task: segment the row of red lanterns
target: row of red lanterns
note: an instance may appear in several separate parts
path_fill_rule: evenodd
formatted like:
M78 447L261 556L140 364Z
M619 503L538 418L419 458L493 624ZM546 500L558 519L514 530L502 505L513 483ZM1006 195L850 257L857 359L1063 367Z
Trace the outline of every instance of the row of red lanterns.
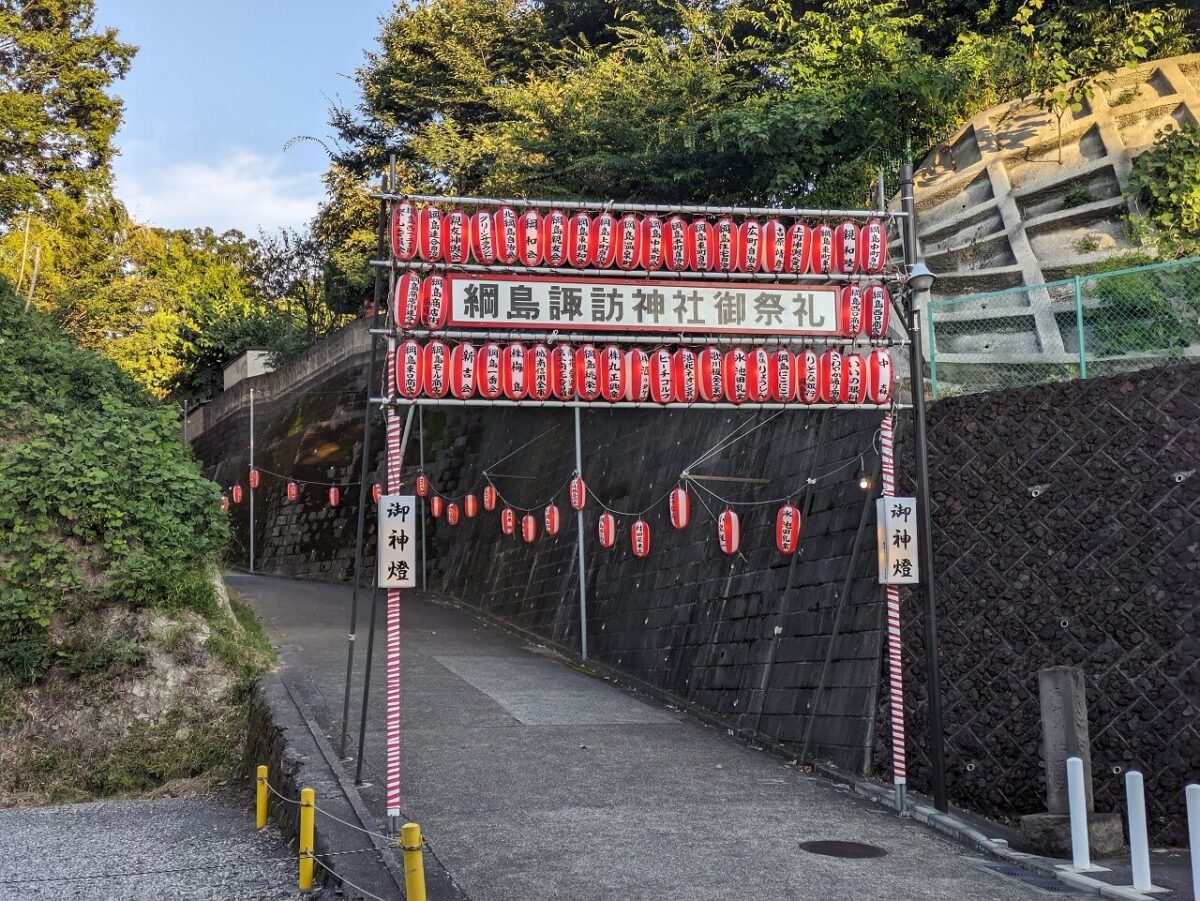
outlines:
M447 324L449 312L447 275L436 273L423 276L410 272L403 275L397 280L393 296L393 315L397 328L408 332L421 325L430 330L442 330ZM842 327L841 336L852 339L862 336L877 339L887 337L891 305L890 291L880 283L862 284L853 283L843 286L840 295L840 320Z
M883 219L870 218L861 225L849 218L835 225L795 222L789 226L775 217L764 222L749 217L736 221L731 217L685 219L679 215L668 216L577 212L525 210L519 213L509 205L470 214L460 209L445 211L434 205L421 206L407 200L394 204L391 227L392 249L395 260L434 263L515 266L742 273L831 274L882 273L887 260L887 234Z
M236 505L242 503L244 496L242 485L238 484L233 486L229 494L223 493L221 497L221 508L223 512L228 512L231 502ZM293 480L288 480L285 491L285 498L287 503L295 503L299 498L299 484ZM340 488L336 486L329 486L327 493L328 506L336 508L340 506L341 496ZM260 484L260 470L252 469L249 475L249 483L251 490L256 490ZM376 482L372 487L373 502L377 503L382 495L382 486Z
M830 349L821 354L810 348L794 354L785 348L734 348L723 352L716 348L643 351L610 346L535 345L486 343L478 348L466 342L452 348L436 338L423 344L411 338L398 345L395 361L396 392L404 399L448 397L543 401L552 400L675 403L788 403L887 404L892 400L894 371L889 351L879 347L865 356Z
M776 546L781 553L792 554L798 548L802 522L801 512L793 505L787 502L776 513ZM473 493L462 497L462 506L455 500L446 501L435 492L429 499L429 512L434 519L444 515L449 526L458 525L461 515L475 519L479 510L478 500ZM740 516L728 507L717 518L718 542L725 553L731 555L739 552L741 540ZM685 488L681 486L673 490L669 498L670 518L673 527L678 530L686 529L691 519L690 498ZM639 514L630 528L631 547L635 556L646 557L650 554L651 540L649 523ZM597 531L600 545L607 549L615 546L617 534L617 518L611 511L604 509L598 518ZM552 502L545 507L541 518L543 531L550 536L556 536L561 526L561 514L556 504ZM526 543L533 543L538 538L539 516L526 511L519 522L519 534ZM568 493L570 507L581 511L586 505L586 484L577 476L571 480ZM506 535L518 535L517 511L506 505L501 510L501 530ZM490 483L483 491L483 508L489 511L496 509L498 494ZM418 496L429 497L431 489L427 476L417 476L416 488Z

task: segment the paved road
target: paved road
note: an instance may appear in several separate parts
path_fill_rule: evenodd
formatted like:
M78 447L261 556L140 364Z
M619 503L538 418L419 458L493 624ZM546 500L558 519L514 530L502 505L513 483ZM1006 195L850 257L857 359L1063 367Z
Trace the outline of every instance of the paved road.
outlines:
M412 598L404 605L403 694L404 814L421 823L442 862L473 901L686 899L692 901L815 899L1024 899L1046 896L1026 885L990 874L969 851L817 777L810 776L673 711L581 673L536 648L499 632L464 610ZM340 723L350 591L346 588L234 574L229 583L255 607L318 723L337 741ZM383 654L377 652L367 734L364 799L383 819ZM820 856L799 849L800 841L846 840L878 846L887 855L867 860ZM365 648L366 603L360 611L359 661Z
M274 825L259 833L254 828L251 791L247 786L244 791L214 790L196 797L154 800L120 800L58 806L0 810L0 899L11 901L35 899L86 899L90 901L208 901L297 899L297 864Z

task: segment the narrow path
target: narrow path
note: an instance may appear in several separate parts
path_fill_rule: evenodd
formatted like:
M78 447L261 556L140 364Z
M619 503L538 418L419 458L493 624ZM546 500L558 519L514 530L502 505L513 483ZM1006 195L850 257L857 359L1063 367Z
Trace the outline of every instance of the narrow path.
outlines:
M480 901L683 899L690 901L814 899L1025 899L1045 896L1028 886L987 872L969 851L817 777L810 776L673 711L576 671L538 649L497 631L466 611L409 596L403 610L403 804L406 816L421 823L438 856L470 898ZM315 718L336 744L339 735L350 591L343 587L233 574L228 581L257 610ZM363 798L383 821L383 647L377 644L365 753ZM824 856L800 850L801 841L840 840L872 844L887 854L865 859ZM351 734L355 733L370 594L361 609Z
M296 860L273 824L259 833L254 827L251 790L216 789L194 797L147 800L113 800L70 805L0 810L0 900L85 899L89 901L130 901L143 899L201 901L267 901L271 899L299 899Z

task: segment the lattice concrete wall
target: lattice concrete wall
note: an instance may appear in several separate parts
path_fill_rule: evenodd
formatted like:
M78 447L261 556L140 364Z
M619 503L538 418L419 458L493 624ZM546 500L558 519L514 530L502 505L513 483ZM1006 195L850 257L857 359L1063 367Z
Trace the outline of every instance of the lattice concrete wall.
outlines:
M915 194L918 208L920 244L930 267L939 274L934 299L1040 284L1070 275L1068 267L1089 264L1131 249L1122 220L1128 205L1123 195L1134 158L1151 145L1158 130L1200 121L1200 53L1161 60L1118 72L1079 112L1063 116L1062 163L1059 159L1056 119L1023 100L998 106L977 115L952 138L930 153L916 174ZM984 300L938 312L938 323L960 319L974 324L937 349L939 362L979 362L998 352L1044 363L1073 363L1076 357L1065 345L1059 322L1073 329L1074 297L1054 297L1043 288L989 301ZM1074 189L1084 189L1097 199L1067 207L1065 196Z

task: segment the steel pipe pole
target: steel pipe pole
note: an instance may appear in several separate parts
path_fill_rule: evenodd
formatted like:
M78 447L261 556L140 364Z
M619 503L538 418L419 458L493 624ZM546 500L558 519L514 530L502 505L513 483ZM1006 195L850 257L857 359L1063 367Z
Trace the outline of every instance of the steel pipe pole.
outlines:
M248 537L249 571L253 575L255 567L255 497L256 491L254 487L249 486L249 514ZM251 387L249 394L249 473L254 473L255 457L255 429L254 398L255 390Z
M474 330L450 329L435 331L424 329L405 330L402 335L418 339L433 338L448 340L496 340L498 333L503 340L559 343L636 344L664 345L679 344L699 346L722 346L751 343L762 347L815 346L834 346L848 348L852 350L864 347L897 347L906 345L908 341L885 338L848 337L837 335L806 335L787 337L775 335L742 335L730 334L719 336L672 333L664 332L656 334L619 333L615 334L574 332L502 330L478 328ZM391 329L377 329L372 333L392 337L399 335Z
M917 297L911 287L906 291L912 405L914 416L914 445L917 485L918 560L924 599L924 635L928 706L928 739L934 807L945 814L948 809L945 775L943 717L937 627L937 612L931 517L930 484L924 389L924 366ZM902 208L907 214L903 229L906 267L913 267L918 260L912 163L905 163L900 174Z
M588 656L587 643L587 620L584 522L583 510L576 510L577 528L577 545L580 623L581 659L586 660ZM580 410L577 406L574 410L574 430L576 474L582 479L581 426Z

